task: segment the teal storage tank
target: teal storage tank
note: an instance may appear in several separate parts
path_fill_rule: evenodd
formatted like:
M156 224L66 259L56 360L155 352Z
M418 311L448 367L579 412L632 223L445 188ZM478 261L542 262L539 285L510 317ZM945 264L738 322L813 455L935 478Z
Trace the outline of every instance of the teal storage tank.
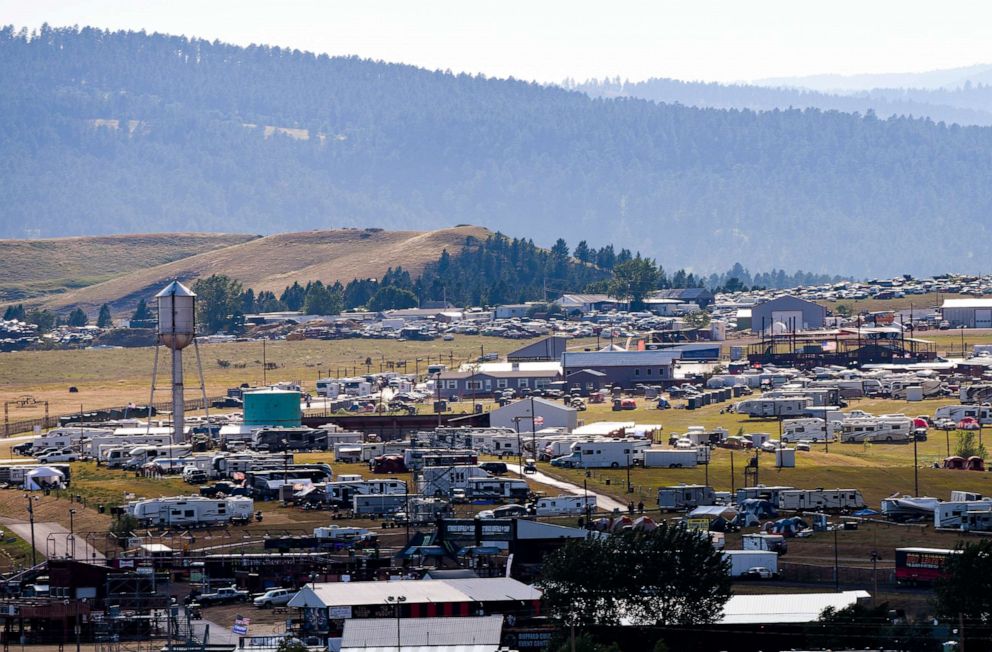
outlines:
M299 427L301 423L301 394L297 391L274 389L267 388L243 392L244 424L248 426L264 426Z

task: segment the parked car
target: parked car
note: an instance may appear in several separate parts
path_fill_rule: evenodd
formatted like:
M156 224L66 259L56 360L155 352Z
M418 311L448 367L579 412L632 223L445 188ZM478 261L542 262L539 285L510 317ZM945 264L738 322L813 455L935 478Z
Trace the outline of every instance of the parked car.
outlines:
M68 462L74 462L79 460L80 458L79 454L69 449L64 449L62 450L48 453L38 457L38 460L43 463Z
M772 579L776 578L776 573L765 567L752 567L743 573L742 577L746 579L753 579L757 580Z
M253 601L254 606L260 608L270 608L276 606L285 606L297 592L296 590L281 588L272 589L257 597Z
M208 605L227 604L241 602L247 602L249 595L248 591L238 589L234 586L220 588L210 593L204 593L197 597L197 601L204 606Z
M499 476L507 473L507 465L503 462L487 461L479 464L479 468L493 475Z
M28 455L31 453L33 446L33 441L28 441L20 444L16 445L11 448L12 453L19 455Z
M510 518L527 516L528 512L527 508L521 505L512 504L503 506L490 510L483 510L478 513L478 518L483 519L506 518Z

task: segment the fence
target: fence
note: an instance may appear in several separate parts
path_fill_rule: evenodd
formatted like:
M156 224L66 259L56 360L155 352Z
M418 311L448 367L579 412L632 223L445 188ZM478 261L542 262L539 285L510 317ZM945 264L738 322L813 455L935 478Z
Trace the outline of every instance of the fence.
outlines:
M56 427L65 422L70 423L84 421L100 421L121 418L139 418L148 416L148 405L141 406L125 406L102 408L86 412L82 411L40 418L3 422L2 437L8 437L16 434L32 432L36 426L43 430ZM203 397L184 401L185 410L194 411L206 409ZM171 401L153 403L153 414L158 412L171 410L172 406ZM206 404L225 399L225 396L207 397Z

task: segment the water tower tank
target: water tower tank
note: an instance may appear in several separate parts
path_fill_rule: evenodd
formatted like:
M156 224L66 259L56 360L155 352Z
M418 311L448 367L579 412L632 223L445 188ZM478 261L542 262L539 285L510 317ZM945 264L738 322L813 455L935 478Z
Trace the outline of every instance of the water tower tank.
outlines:
M301 423L301 393L297 391L266 388L246 392L242 395L243 401L244 425L249 426L266 426L299 427Z
M155 296L158 303L158 336L161 343L173 350L180 350L192 343L195 335L195 294L178 281L174 281Z

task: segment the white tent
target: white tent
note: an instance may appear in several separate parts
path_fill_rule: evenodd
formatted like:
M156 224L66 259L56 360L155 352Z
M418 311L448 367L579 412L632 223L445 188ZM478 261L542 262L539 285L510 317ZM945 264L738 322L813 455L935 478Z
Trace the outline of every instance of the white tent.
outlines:
M61 487L64 483L64 474L56 469L50 467L42 466L29 471L25 476L24 488L27 490L40 490Z

